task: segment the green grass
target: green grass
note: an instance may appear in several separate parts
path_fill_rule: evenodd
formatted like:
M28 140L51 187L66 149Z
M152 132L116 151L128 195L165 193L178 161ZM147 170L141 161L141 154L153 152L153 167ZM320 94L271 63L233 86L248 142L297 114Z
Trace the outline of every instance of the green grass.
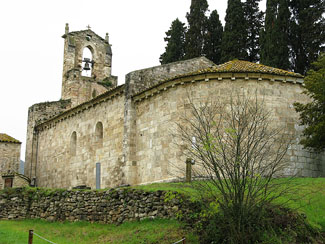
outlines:
M285 196L281 197L277 202L282 203L287 202L288 206L289 207L298 211L299 212L306 214L308 220L311 224L320 228L325 232L325 178L283 178L275 180L281 183L290 184L291 188L290 192ZM175 191L188 195L193 199L197 199L198 195L195 190L192 189L190 184L186 183L159 183L153 184L140 186L136 186L135 188L144 190L149 191L164 190L168 190Z
M315 225L319 227L325 232L325 178L297 178L292 181L293 186L294 185L292 193L287 196L282 197L282 200L285 201L291 199L288 203L289 207L298 211L299 212L306 214L307 218L311 224Z
M0 244L22 244L27 243L28 237L28 232L31 228L38 234L53 242L60 244L71 244L75 243L79 244L100 243L132 244L147 243L164 243L168 244L173 243L185 236L187 239L187 243L198 243L197 237L189 231L185 230L182 224L174 220L148 220L137 222L129 222L118 226L110 224L101 224L82 222L69 223L67 222L48 222L40 220L23 220L19 221L9 220L11 221L3 220L0 223ZM33 244L44 244L49 243L34 235Z

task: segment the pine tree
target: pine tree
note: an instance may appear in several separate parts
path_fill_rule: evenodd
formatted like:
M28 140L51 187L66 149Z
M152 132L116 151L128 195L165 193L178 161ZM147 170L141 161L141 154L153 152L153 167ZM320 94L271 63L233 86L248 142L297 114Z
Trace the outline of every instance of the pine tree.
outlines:
M207 28L207 32L205 37L204 52L207 58L214 62L214 63L218 64L220 63L221 55L221 44L223 31L223 27L218 14L217 10L213 10L208 20Z
M292 50L291 55L293 61L292 66L293 70L298 73L305 74L309 68L311 63L315 61L321 51L324 51L325 37L325 20L324 16L325 8L325 0L291 0L290 4L290 8L292 13L290 31L290 37Z
M274 67L283 69L288 70L290 66L289 59L289 38L288 34L289 28L290 14L288 4L288 0L267 0L267 4L265 22L265 29L261 35L261 63Z
M262 0L246 0L245 4L244 2L245 17L247 25L247 43L248 61L253 62L258 62L259 60L259 56L260 48L259 39L262 26L263 26L264 14L263 12L259 10L259 2Z
M179 61L184 59L185 51L185 34L186 28L184 23L182 23L178 18L172 22L171 27L166 33L166 37L164 39L167 44L165 48L165 52L160 56L160 63L162 64L166 64L172 62Z
M305 125L306 127L303 132L304 137L300 142L305 148L309 148L318 151L323 151L325 148L325 52L319 56L317 62L313 62L314 70L310 70L305 78L305 86L306 90L304 93L308 95L312 100L312 102L306 104L294 103L296 111L300 113L300 119L301 125Z
M228 0L228 3L225 20L225 26L222 41L222 56L221 60L223 63L236 58L239 59L247 59L246 45L247 35L247 30L246 32L247 27L245 18L244 13L243 3L239 0Z
M190 13L187 13L186 17L188 22L188 29L186 33L185 56L186 60L187 59L198 57L203 55L203 51L204 39L207 29L207 20L206 13L208 10L208 4L206 0L192 0L190 8Z

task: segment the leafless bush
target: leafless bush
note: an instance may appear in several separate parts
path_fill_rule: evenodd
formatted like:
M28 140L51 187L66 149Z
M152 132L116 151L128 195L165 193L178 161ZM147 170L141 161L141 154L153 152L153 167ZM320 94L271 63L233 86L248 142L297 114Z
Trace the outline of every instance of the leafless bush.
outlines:
M192 168L192 176L203 180L194 181L193 186L199 189L200 193L214 200L218 207L238 231L248 222L258 219L262 212L264 207L282 195L288 189L279 180L275 180L281 173L286 165L286 157L288 146L293 137L281 127L277 127L272 121L271 113L265 106L264 99L258 99L257 95L250 97L244 94L237 94L218 100L210 99L204 102L195 100L189 96L186 102L186 111L176 126L175 141L184 153L185 157L193 160L195 164Z

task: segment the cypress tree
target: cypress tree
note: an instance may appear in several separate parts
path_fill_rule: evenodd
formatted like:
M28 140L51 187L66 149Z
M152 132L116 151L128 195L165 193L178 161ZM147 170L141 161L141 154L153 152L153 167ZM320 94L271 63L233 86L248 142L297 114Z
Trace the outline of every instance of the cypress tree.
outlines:
M265 29L261 35L261 63L274 67L283 69L288 70L290 65L289 60L289 38L288 34L289 30L290 13L289 11L288 0L267 0L267 4L265 22Z
M214 62L214 63L218 64L220 63L221 55L221 44L223 31L223 27L218 14L217 10L213 10L208 20L207 28L207 32L205 38L204 52L207 58Z
M162 64L166 64L172 62L179 61L184 59L185 51L185 34L186 28L184 23L182 23L178 18L172 22L170 29L166 32L166 36L164 39L167 44L165 48L165 52L160 56L160 63Z
M264 13L263 12L259 10L259 2L262 0L246 0L245 4L244 2L245 17L247 25L247 43L248 61L253 62L258 62L259 60L260 44L259 42L260 34L263 24L264 17Z
M226 12L225 23L226 21L222 41L222 56L221 60L223 63L236 58L239 59L247 59L246 43L247 37L247 30L246 32L247 27L245 18L244 13L243 3L239 0L228 0L228 4Z
M325 52L319 55L318 60L312 64L313 69L308 71L307 75L305 78L305 87L306 89L303 93L307 95L311 98L311 102L302 104L300 103L295 103L294 105L297 112L300 113L300 124L306 126L303 132L304 138L299 142L306 148L313 149L317 151L321 152L325 150Z
M206 0L192 0L190 8L190 13L187 13L186 17L188 22L188 31L186 32L185 49L185 58L188 59L198 57L203 55L203 51L204 39L206 33L207 27L207 20L206 13L208 10L208 4Z
M325 37L325 20L323 16L325 11L325 0L291 0L290 4L290 8L292 13L290 30L290 37L292 50L291 55L293 61L292 66L293 70L298 73L305 74L308 69L309 69L312 62L316 61L317 58L320 52L324 51Z

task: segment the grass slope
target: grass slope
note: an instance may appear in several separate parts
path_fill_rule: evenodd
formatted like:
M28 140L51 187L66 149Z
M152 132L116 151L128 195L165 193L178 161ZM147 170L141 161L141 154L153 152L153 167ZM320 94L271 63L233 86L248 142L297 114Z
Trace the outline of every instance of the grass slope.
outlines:
M320 228L325 232L325 178L282 178L276 180L282 182L289 186L290 183L290 189L289 193L278 200L281 203L287 203L289 207L297 211L306 215L308 220L311 224ZM176 191L190 196L195 199L198 199L198 194L192 189L190 184L186 183L158 183L154 184L139 186L134 187L148 191L167 190Z
M76 243L81 244L97 243L99 244L106 243L127 244L164 243L168 244L173 243L179 240L185 235L187 239L187 243L198 243L197 237L188 231L185 231L182 224L174 220L148 220L137 222L125 223L119 226L113 225L82 222L69 223L67 222L62 223L58 222L48 222L40 220L7 221L3 220L0 223L0 244L16 244L27 243L28 239L28 232L31 228L38 234L53 242L61 244L72 244ZM49 243L34 235L33 244L44 244Z

